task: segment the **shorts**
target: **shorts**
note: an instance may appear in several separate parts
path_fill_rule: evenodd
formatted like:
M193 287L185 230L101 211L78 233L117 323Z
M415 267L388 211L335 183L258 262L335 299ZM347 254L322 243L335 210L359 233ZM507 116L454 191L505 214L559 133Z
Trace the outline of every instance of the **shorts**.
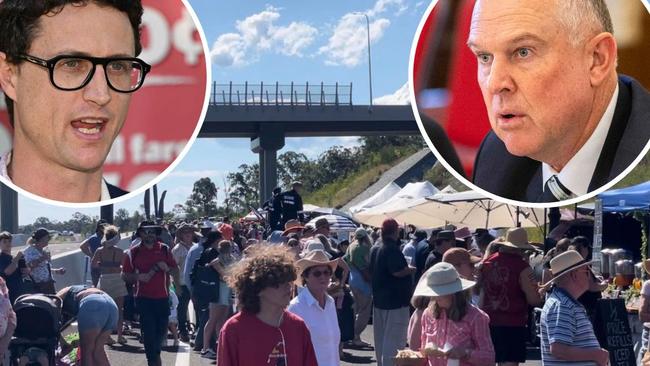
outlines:
M91 330L100 330L101 332L117 330L118 312L118 307L108 294L95 294L88 295L81 299L79 307L79 311L77 317L79 333L82 333Z
M495 352L496 363L505 362L509 362L526 363L526 342L528 338L528 332L526 327L494 326L490 326L490 332Z
M102 274L99 279L98 288L108 294L111 298L115 300L122 297L126 296L128 294L125 282L123 280L120 273L113 273L111 274Z
M219 287L219 293L218 304L220 305L229 306L231 305L232 291L224 281L218 281L220 282Z

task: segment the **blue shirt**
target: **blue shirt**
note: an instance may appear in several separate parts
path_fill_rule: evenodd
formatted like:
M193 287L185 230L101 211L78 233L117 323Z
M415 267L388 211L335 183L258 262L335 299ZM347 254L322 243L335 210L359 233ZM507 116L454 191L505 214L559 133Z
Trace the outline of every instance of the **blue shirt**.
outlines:
M200 243L195 243L189 250L186 257L182 275L185 286L187 286L190 291L192 290L190 275L194 266L195 262L200 258L203 251L203 245Z
M101 238L95 233L87 239L88 245L91 253L94 255L95 251L101 246Z
M541 324L541 342L542 364L546 366L561 365L570 365L591 366L597 364L591 361L577 362L570 362L559 359L552 355L550 351L551 344L555 343L559 343L587 349L592 348L601 348L599 343L594 333L593 327L587 315L585 308L568 294L565 290L555 287L546 301L542 311Z

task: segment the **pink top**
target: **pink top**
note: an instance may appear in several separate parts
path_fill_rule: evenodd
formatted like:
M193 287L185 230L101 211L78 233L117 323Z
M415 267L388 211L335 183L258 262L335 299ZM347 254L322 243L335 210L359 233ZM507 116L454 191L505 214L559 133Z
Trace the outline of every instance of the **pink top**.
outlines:
M479 309L472 305L468 305L468 310L466 315L459 323L448 319L444 310L439 319L435 319L430 308L427 308L422 315L422 327L421 344L423 349L429 343L433 343L440 349L444 349L447 342L452 348L457 347L469 348L471 351L470 357L465 360L460 360L460 366L479 365L495 365L495 354L489 330L489 318L487 314ZM429 356L429 366L447 366L447 358Z
M407 332L409 348L412 350L416 351L421 349L421 342L422 318L423 310L419 309L415 309L413 313L410 318Z
M7 331L9 323L11 318L15 317L9 297L8 289L4 280L0 276L0 337L3 337Z

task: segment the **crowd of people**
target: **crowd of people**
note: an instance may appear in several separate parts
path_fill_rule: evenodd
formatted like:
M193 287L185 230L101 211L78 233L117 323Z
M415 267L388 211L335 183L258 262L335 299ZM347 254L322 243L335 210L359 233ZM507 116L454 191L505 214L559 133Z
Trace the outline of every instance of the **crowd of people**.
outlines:
M529 242L526 230L513 227L497 238L488 230L447 227L428 232L412 227L402 227L394 220L387 218L379 229L360 227L348 238L338 238L324 217L304 226L299 220L287 220L283 231L267 233L255 222L232 222L226 217L216 222L206 218L192 222L167 223L143 221L131 236L126 251L116 245L123 239L118 228L100 221L94 234L81 244L81 250L91 259L92 285L71 286L56 293L63 301L64 314L78 319L82 365L109 365L103 345L127 344L123 334L138 323L148 365L161 365L161 351L171 337L174 346L185 341L204 357L218 360L218 365L337 365L346 358L345 347L374 350L378 366L394 365L397 352L407 347L427 358L429 365L512 365L526 362L528 344L539 334L543 364L608 364L609 352L601 347L594 333L594 304L606 283L589 270L591 245L585 236L562 240L541 260L542 248ZM10 307L21 294L37 293L54 294L54 276L66 270L53 267L47 247L51 234L45 229L35 230L24 252L11 253L11 233L0 232L0 355L7 352L17 318ZM372 316L374 339L361 339ZM647 318L648 299L641 305L640 317ZM542 309L538 323L532 315L534 306ZM188 309L191 301L196 324L190 323ZM100 308L103 316L94 315Z

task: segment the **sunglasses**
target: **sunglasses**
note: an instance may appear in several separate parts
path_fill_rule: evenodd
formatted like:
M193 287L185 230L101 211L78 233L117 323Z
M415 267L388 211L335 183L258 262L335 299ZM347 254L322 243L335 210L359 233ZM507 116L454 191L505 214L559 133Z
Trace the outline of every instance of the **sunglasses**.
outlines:
M148 229L143 229L142 232L144 235L155 235L157 234L157 230L153 229L154 230Z
M328 277L332 275L332 271L330 270L326 270L322 271L320 270L316 270L314 271L310 271L310 275L315 276L313 277L320 278L322 274Z

